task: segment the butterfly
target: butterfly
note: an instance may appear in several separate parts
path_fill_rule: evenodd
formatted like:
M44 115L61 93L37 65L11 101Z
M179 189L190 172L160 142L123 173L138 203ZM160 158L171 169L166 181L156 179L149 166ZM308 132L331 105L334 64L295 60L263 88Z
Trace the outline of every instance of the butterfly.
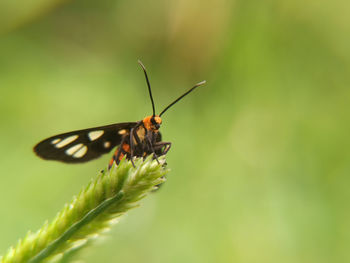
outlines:
M102 155L108 153L118 145L109 163L109 168L113 165L114 161L118 165L121 160L125 157L133 162L133 157L145 157L151 154L158 160L157 157L166 154L169 150L171 146L171 142L163 142L159 129L162 123L161 116L171 107L188 94L201 85L205 84L205 81L199 82L186 92L167 106L160 114L156 115L154 103L150 84L146 69L142 62L138 61L144 73L152 106L153 114L137 122L131 122L119 123L103 126L73 131L56 135L43 140L34 147L34 151L41 159L60 161L66 163L83 163L98 158Z

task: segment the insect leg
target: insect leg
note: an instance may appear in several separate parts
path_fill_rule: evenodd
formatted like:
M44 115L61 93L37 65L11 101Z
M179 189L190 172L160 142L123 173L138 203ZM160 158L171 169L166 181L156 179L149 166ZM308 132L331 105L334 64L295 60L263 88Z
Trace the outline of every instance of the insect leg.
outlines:
M135 166L135 165L133 161L133 157L134 145L133 135L134 133L135 127L131 129L130 134L130 159L133 166L134 168Z
M154 158L157 160L158 164L160 163L158 159L158 157L156 153L155 152L155 148L154 150L153 144L151 139L148 135L148 134L152 135L153 138L153 133L148 133L146 129L146 133L145 136L147 139L149 146L151 150L154 155Z
M154 149L156 150L160 150L164 147L166 147L162 153L162 155L165 155L170 149L172 144L170 143L172 142L158 142L154 144Z
M120 143L117 154L115 156L115 160L118 165L120 161L120 157L122 153L124 154L126 153L123 148L123 146L126 140L127 136L124 136L121 143Z
M137 134L137 129L142 123L142 121L138 123L130 130L130 159L134 167L135 167L133 160L134 151L135 147L134 138L135 138L137 144L140 145L140 139Z

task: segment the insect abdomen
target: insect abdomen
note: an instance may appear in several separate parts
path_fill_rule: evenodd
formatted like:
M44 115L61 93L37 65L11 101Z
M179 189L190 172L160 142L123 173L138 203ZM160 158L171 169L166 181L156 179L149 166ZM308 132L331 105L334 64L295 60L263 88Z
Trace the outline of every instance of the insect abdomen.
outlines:
M130 159L131 155L130 154L130 145L127 143L123 143L123 144L119 146L116 150L109 163L108 168L109 169L110 169L115 161L116 162L117 166L120 162L124 157L126 154L126 158L129 159Z

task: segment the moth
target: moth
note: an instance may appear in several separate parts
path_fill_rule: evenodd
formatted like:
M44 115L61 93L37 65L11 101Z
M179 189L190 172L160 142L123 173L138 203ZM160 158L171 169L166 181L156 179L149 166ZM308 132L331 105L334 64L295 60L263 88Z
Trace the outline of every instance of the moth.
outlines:
M145 67L140 60L138 61L144 73L152 106L153 114L137 122L131 122L119 123L103 126L73 131L56 135L43 140L34 147L34 151L41 159L60 161L66 163L83 163L98 158L102 155L108 153L117 146L114 154L109 163L110 169L114 162L118 165L121 160L125 157L133 162L133 157L145 157L151 154L158 160L157 157L166 154L169 150L171 146L171 142L163 142L161 134L159 131L162 121L161 116L171 107L195 89L205 83L205 81L199 82L186 92L167 106L160 114L156 115L153 97L149 80Z

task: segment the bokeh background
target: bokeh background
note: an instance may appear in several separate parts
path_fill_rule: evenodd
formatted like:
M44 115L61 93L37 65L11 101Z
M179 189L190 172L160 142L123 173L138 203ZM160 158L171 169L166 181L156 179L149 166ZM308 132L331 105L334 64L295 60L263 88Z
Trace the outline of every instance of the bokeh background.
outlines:
M42 139L62 132L119 122L140 120L151 111L145 80L136 59L141 59L147 67L158 111L197 82L206 79L207 83L165 114L162 129L164 140L173 141L173 147L166 158L171 171L165 185L156 193L143 200L141 207L132 211L100 242L84 251L80 257L87 262L232 262L242 263L350 262L350 154L350 105L350 5L348 1L255 0L215 1L191 0L168 1L82 0L73 1L51 0L1 0L0 5L0 231L0 255L30 230L35 230L48 220L107 164L111 155L83 165L68 165L40 160L32 152L32 146Z

